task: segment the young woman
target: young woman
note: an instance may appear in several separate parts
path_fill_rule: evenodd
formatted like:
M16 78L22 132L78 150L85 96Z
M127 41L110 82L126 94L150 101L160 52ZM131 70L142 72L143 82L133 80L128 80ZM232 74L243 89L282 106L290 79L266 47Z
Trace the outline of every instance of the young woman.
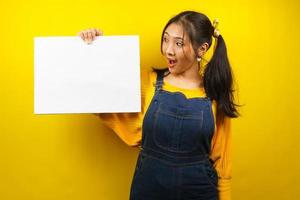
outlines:
M163 30L161 41L161 51L169 66L165 69L142 70L141 76L142 84L142 111L138 113L114 113L96 114L125 142L131 146L139 146L141 150L138 157L135 172L132 181L130 196L130 200L187 200L191 199L204 200L231 199L231 138L230 119L239 116L233 96L233 78L224 41L217 27L217 21L213 25L208 17L201 13L193 11L184 11L170 19ZM81 38L89 43L104 33L98 29L89 29L79 32ZM213 39L215 39L215 48L211 60L204 66L200 65L200 61L212 44Z

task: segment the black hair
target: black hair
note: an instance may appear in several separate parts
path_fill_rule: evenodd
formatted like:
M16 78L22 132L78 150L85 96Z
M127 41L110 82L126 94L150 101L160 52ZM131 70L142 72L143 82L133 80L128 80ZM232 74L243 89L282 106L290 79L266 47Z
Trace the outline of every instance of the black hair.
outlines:
M236 106L241 106L234 103L234 96L233 92L235 91L233 88L233 73L228 59L226 46L222 35L219 35L217 38L215 50L211 59L208 63L205 69L203 79L204 88L207 96L212 100L216 100L217 104L217 112L219 117L223 118L225 115L232 118L236 118L240 115L237 110ZM162 45L165 31L170 24L174 23L182 25L184 32L187 32L195 53L200 46L206 42L209 45L208 48L209 49L212 43L212 39L214 35L214 28L211 22L207 16L201 13L194 11L183 11L170 19L165 26L162 33L161 40L161 52L163 55Z

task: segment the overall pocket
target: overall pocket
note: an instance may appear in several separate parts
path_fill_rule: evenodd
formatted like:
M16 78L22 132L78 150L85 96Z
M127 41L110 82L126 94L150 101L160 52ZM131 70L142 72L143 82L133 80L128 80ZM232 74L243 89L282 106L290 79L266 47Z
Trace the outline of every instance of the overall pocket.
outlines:
M153 139L156 145L162 148L173 152L184 153L191 152L199 148L201 141L202 136L201 131L203 124L203 109L196 110L193 108L182 108L162 103L158 108L154 115L154 123L153 134L154 138Z
M214 187L217 188L218 184L218 175L216 170L212 165L208 164L204 164L202 167L203 172L209 184Z

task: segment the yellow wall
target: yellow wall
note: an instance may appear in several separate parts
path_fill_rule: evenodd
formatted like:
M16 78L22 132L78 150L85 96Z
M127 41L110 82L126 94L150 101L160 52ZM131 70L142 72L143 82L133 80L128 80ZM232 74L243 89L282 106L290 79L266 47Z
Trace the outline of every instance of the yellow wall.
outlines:
M1 73L0 84L1 121L0 126L0 200L69 199L75 200L90 199L101 199L114 200L127 199L138 150L125 146L115 134L101 124L100 120L92 115L33 115L33 36L75 36L78 31L90 27L99 27L104 30L104 35L131 34L139 34L141 39L141 67L160 66L165 65L159 50L161 32L164 25L171 16L184 9L194 9L205 13L212 19L219 18L221 33L225 39L238 86L238 98L240 103L245 105L241 110L243 117L233 120L233 199L242 200L278 200L299 198L300 173L299 154L300 150L299 89L299 57L299 1L269 0L235 1L226 0L204 1L187 0L183 1L137 1L131 0L118 2L114 1L43 0L11 1L0 0L1 29L0 36Z

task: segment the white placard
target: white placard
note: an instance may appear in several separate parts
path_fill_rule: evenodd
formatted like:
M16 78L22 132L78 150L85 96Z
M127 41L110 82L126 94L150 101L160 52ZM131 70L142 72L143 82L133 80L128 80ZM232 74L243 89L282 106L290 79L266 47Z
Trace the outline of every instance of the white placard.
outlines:
M129 35L125 36L103 36L97 37L95 41L88 45L78 36L64 37L34 37L34 114L40 114L77 113L101 113L124 112L141 112L140 77L140 61L139 38L137 35Z

